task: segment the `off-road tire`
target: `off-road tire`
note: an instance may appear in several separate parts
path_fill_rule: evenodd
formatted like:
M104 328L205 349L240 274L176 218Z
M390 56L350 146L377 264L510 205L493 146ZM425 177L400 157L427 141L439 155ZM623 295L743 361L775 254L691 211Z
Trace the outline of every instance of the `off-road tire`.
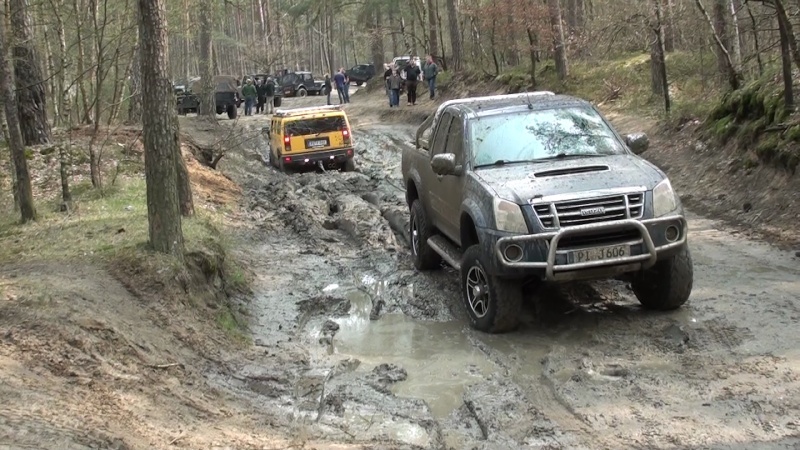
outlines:
M308 92L305 88L301 88L297 90L296 95L299 97L303 98L307 97L308 93Z
M227 108L227 113L228 117L232 120L237 118L238 113L238 109L233 105L229 105Z
M273 106L276 108L281 106L282 98L283 97L276 96L273 100Z
M269 165L273 167L277 167L275 163L275 159L271 148L269 146L268 149L268 161Z
M688 247L684 247L680 252L670 258L658 262L652 267L634 276L632 286L634 293L644 308L663 311L675 310L687 302L691 294L693 283L693 266L690 252Z
M225 110L219 107L218 106L215 110L215 111L217 115L221 114L226 111Z
M427 240L435 234L435 231L429 222L422 203L419 199L413 201L410 209L409 232L409 243L414 265L420 271L435 269L441 267L442 257L437 253L427 244Z
M354 158L350 158L345 160L345 162L341 165L341 169L339 169L343 172L354 172L356 169L356 165L355 160Z
M363 82L361 81L357 81L356 84L358 86L362 86Z
M469 247L463 255L461 265L461 283L462 299L472 327L480 331L490 333L502 333L515 330L519 325L519 317L522 309L523 297L522 282L515 280L505 280L492 275L487 271L488 263L488 256L481 249L480 245L476 244ZM481 292L483 304L481 308L471 306L471 300L475 297L475 292L471 287L477 273L483 277L483 288ZM482 310L483 314L477 314L478 309Z

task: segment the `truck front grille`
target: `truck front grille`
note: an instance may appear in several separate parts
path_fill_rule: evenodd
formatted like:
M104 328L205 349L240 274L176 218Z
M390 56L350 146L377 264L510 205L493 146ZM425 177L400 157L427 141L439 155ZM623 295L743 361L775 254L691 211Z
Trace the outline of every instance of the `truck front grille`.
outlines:
M561 201L557 202L533 204L533 208L544 228L553 228L566 227L618 220L631 218L637 219L642 217L644 206L644 192L630 194L614 195Z

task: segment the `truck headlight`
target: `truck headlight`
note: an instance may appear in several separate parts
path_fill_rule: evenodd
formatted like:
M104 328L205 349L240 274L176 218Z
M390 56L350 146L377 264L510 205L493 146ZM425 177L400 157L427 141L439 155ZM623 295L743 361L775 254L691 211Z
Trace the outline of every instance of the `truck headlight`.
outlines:
M527 233L528 229L521 210L520 206L515 203L496 198L494 200L494 212L496 228L498 231L502 231L514 233Z
M668 179L665 179L653 188L653 207L654 217L660 217L670 213L676 210L678 206L678 199Z

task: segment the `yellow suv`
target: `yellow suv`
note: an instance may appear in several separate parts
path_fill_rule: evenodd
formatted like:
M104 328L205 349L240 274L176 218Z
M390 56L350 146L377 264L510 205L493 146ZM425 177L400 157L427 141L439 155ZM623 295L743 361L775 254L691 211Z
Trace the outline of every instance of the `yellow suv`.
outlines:
M299 167L313 165L321 165L328 169L337 168L343 171L355 171L354 150L349 121L345 113L339 105L323 106L276 110L272 117L270 126L263 129L269 136L269 164L282 170L291 167Z

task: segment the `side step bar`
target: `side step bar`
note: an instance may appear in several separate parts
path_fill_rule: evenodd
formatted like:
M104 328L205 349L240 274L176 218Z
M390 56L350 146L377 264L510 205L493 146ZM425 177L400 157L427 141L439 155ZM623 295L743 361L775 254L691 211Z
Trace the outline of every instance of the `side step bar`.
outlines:
M437 253L451 266L456 270L460 270L463 253L454 245L443 236L439 235L435 235L428 239L427 245Z

